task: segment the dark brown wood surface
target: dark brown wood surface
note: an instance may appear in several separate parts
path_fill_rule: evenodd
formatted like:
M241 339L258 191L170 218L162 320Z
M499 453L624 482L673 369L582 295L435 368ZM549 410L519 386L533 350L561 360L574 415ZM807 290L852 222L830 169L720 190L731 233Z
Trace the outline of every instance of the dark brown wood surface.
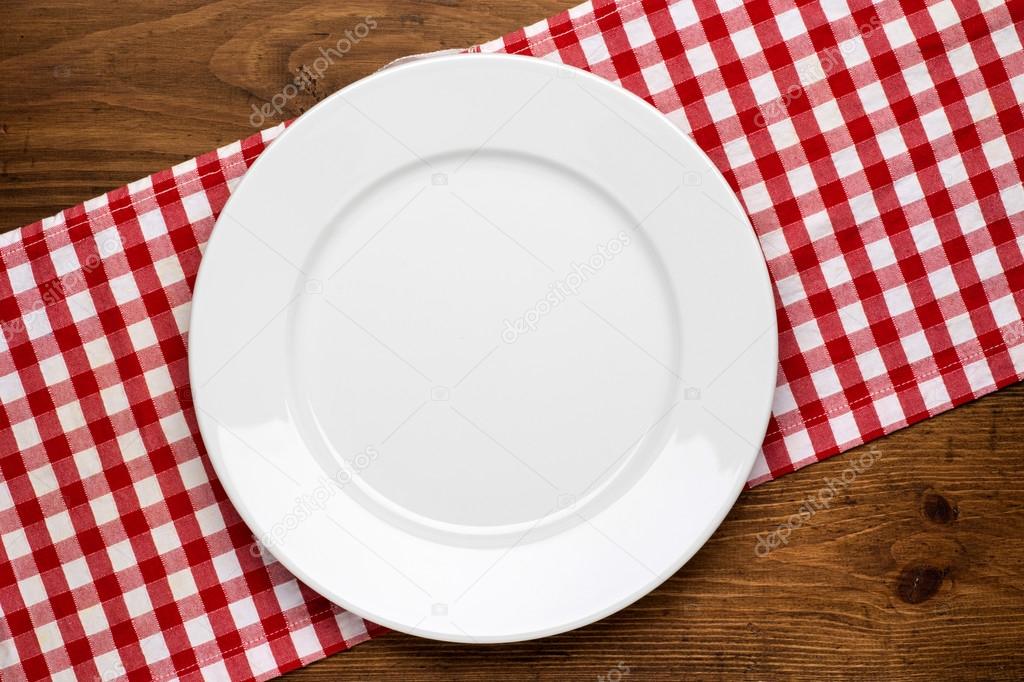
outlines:
M1024 679L1024 387L1018 385L875 442L872 465L766 557L757 555L758 537L776 530L831 478L841 477L868 449L863 447L747 492L703 550L665 585L623 612L579 631L535 642L500 646L451 645L391 634L290 674L288 680L424 679L621 680L678 679ZM165 3L4 0L0 13L0 229L8 230L253 132L252 105L261 106L364 17L374 17L377 27L285 109L284 118L297 115L321 97L402 55L481 42L568 7L564 0L290 2L226 0L207 3L189 0Z

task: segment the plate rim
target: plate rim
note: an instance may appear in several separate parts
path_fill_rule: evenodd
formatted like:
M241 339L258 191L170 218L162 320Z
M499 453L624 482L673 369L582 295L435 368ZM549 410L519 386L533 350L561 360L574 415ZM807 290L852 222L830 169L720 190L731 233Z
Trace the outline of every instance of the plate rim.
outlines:
M512 643L542 638L574 630L596 622L629 606L656 589L677 572L705 545L734 506L754 465L770 421L776 380L772 372L757 431L762 440L745 454L744 476L739 477L715 512L709 515L704 531L695 535L696 540L670 564L622 598L575 620L521 634L514 637L439 633L393 621L354 605L336 590L313 579L284 553L277 553L259 543L262 551L267 552L296 578L333 603L365 620L414 636L455 643L476 644ZM492 53L461 52L456 54L431 55L409 62L387 65L329 95L304 114L328 107L354 90L395 71L419 69L439 63L464 60L530 62L571 73L572 77L586 79L622 96L643 104L657 113L667 128L706 163L706 168L729 190L734 216L742 221L749 230L748 236L760 256L760 286L774 302L774 288L759 239L738 197L716 165L694 140L647 101L621 86L583 69L533 56ZM225 463L203 440L210 463L232 506L255 536L265 530L242 501L243 495L225 469ZM193 330L199 307L196 303L204 282L212 277L206 250L197 271L189 315L189 332ZM265 161L262 153L241 178L224 205L207 242L207 249L213 246L216 225L239 195L254 167ZM778 325L776 312L773 306L769 328L764 332L771 344L770 353L775 368L778 364ZM200 398L194 394L195 414L201 436L215 428L209 421L214 420L199 407ZM192 357L196 346L190 343L187 350L190 388L197 386ZM304 116L296 119L267 145L277 145L293 131Z

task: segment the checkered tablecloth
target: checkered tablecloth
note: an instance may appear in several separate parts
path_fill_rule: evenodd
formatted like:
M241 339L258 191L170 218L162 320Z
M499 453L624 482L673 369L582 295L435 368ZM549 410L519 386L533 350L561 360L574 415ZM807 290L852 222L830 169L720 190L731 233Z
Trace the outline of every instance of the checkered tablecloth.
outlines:
M749 483L758 484L1019 380L1024 376L1024 63L1022 2L778 2L621 0L617 3L586 4L476 49L532 55L588 69L642 96L697 141L739 194L758 233L777 292L781 358L773 419ZM21 679L265 679L370 638L379 629L319 598L261 552L214 477L198 433L187 380L186 345L190 298L203 247L232 188L273 138L279 126L0 237L0 642L0 678Z

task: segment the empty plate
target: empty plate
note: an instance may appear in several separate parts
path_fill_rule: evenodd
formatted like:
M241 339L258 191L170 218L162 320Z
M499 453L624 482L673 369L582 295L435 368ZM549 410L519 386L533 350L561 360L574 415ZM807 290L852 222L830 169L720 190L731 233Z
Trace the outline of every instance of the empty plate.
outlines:
M670 576L704 543L737 499L765 432L776 374L776 325L771 285L755 235L734 194L703 153L667 117L618 86L579 70L528 57L461 55L423 60L379 72L325 99L280 136L241 181L220 217L204 255L193 302L188 359L200 428L218 476L257 541L311 588L360 616L408 633L451 641L500 642L547 636L591 622L636 600Z

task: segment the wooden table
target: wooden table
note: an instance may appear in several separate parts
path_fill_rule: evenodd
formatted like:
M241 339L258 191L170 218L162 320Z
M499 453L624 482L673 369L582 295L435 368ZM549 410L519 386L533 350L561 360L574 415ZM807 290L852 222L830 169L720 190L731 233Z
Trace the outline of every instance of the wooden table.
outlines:
M724 524L691 562L655 592L624 611L588 628L545 640L505 646L450 645L392 634L288 675L289 680L422 679L627 680L715 678L1023 679L1024 663L1024 386L1020 384L874 443L876 463L789 537L788 544L760 558L756 551L758 535L771 532L867 449L862 447L745 493ZM5 0L0 47L0 230L14 228L253 132L249 115L295 77L317 54L369 15L379 26L290 104L284 116L298 115L319 98L403 55L484 41L568 7L564 0L284 2L230 0L163 3Z

